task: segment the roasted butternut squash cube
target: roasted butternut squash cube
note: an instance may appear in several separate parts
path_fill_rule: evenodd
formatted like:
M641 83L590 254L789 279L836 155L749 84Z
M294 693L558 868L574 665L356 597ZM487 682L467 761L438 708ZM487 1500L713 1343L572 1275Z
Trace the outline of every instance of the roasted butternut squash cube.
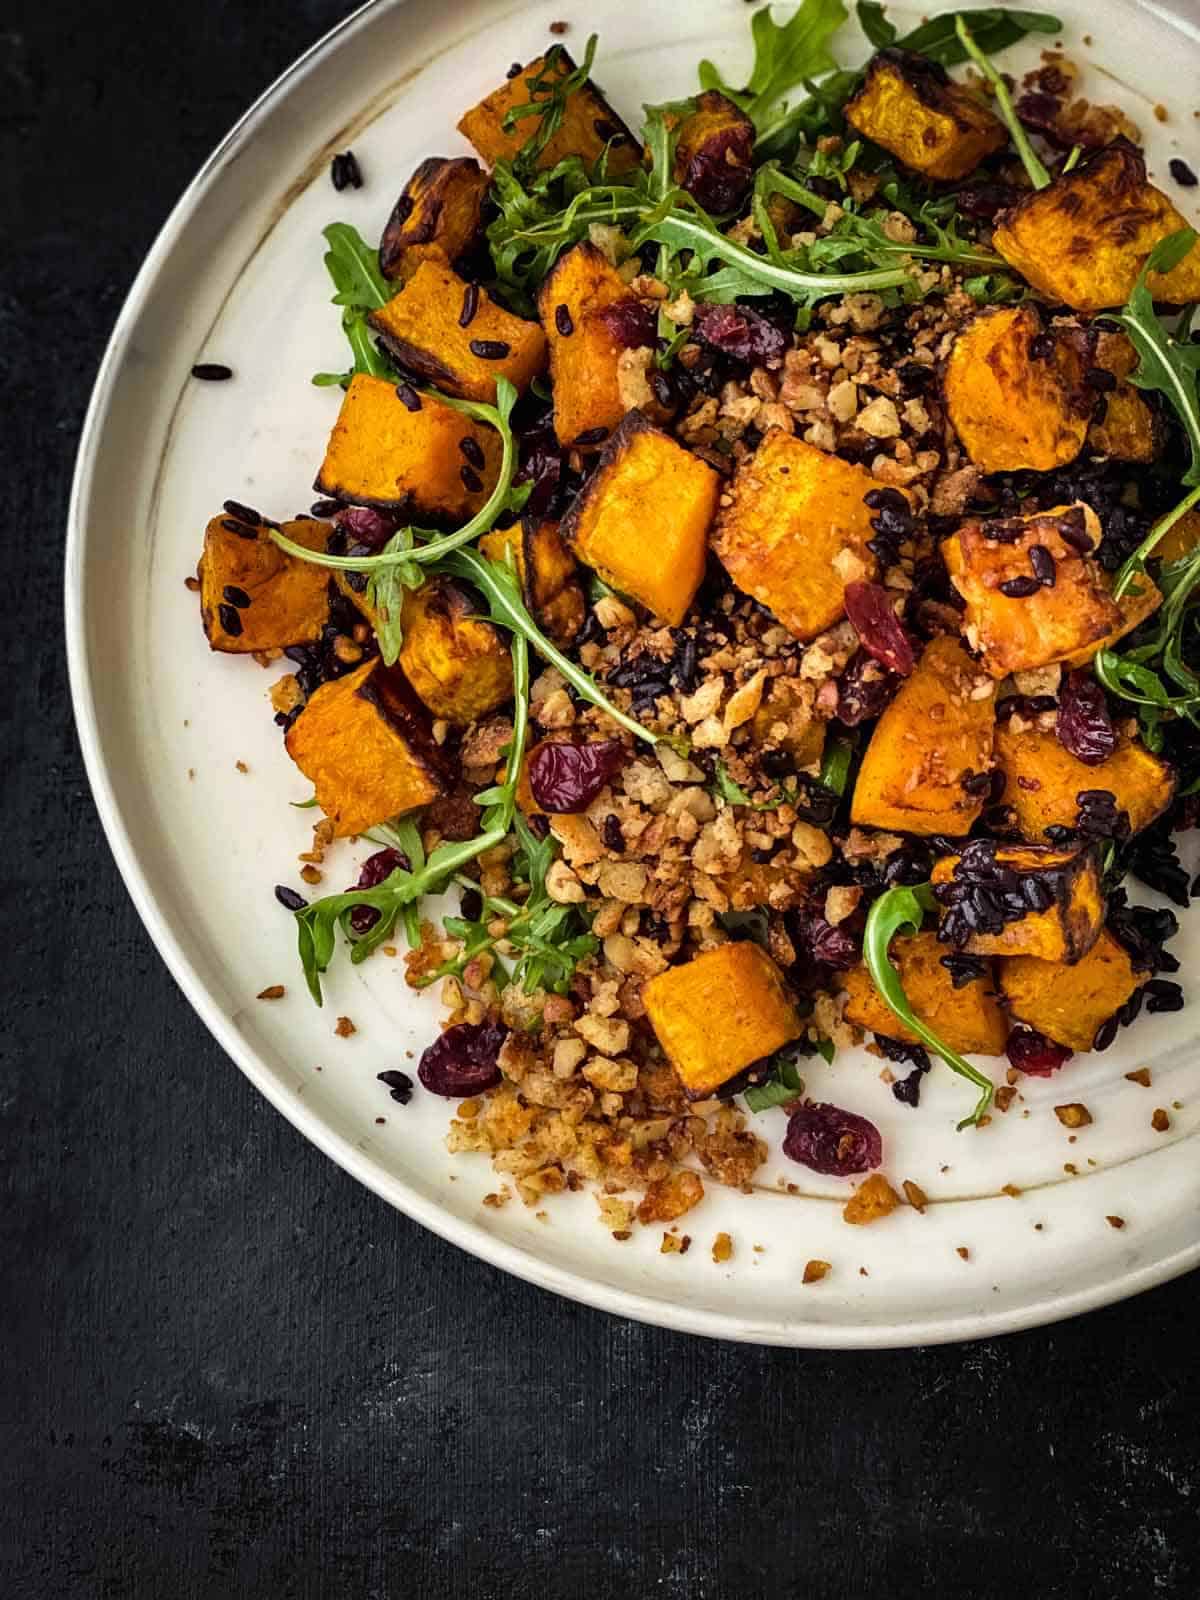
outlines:
M704 1099L746 1067L800 1036L803 1025L777 966L768 954L749 940L719 946L651 978L643 987L642 997L657 1038L690 1099Z
M993 685L956 639L940 635L929 642L912 672L879 719L863 757L851 801L851 819L857 825L924 835L967 833L983 808L982 784L966 784L991 770L995 701Z
M710 213L719 216L740 209L753 180L753 148L756 135L753 120L718 90L707 90L696 98L694 110L679 124L674 161L674 179Z
M1128 952L1107 930L1102 931L1090 950L1071 967L1025 955L1002 960L998 965L999 980L1013 1018L1034 1028L1058 1044L1080 1053L1091 1049L1097 1031L1147 980L1150 974L1135 972Z
M1118 620L1114 627L1099 640L1086 646L1064 658L1063 667L1083 667L1091 662L1100 649L1110 648L1162 605L1163 596L1149 575L1139 574L1133 586L1116 601ZM1105 592L1111 594L1113 575L1100 570L1098 576Z
M410 177L384 229L379 250L380 269L385 278L407 280L426 259L450 265L469 255L482 240L482 207L490 185L490 177L472 157L445 158L431 157L422 162Z
M527 516L507 530L495 530L480 540L480 548L491 560L504 561L508 548L512 548L525 602L542 631L561 648L569 646L582 628L587 614L587 600L576 561L562 539L557 521L543 521Z
M498 433L429 395L421 395L419 409L411 411L387 380L360 373L351 380L314 486L321 495L387 510L403 510L439 521L458 523L467 521L481 507L498 480L501 446ZM469 487L461 469L469 465L479 487ZM472 461L463 453L466 440ZM482 469L473 465L482 456Z
M897 157L903 165L929 178L947 181L962 178L975 169L985 157L1002 148L1008 140L1004 126L983 101L965 87L953 82L942 67L920 54L889 47L877 53L868 64L863 85L844 107L845 118L857 131Z
M1083 388L1079 358L1067 342L1044 331L1038 312L1030 305L991 308L976 315L956 338L946 368L944 390L948 415L971 460L987 473L1027 469L1047 472L1076 458L1087 435L1093 395Z
M288 555L271 542L262 526L252 526L225 512L209 521L198 568L202 622L212 650L230 653L248 653L307 643L319 638L329 613L328 570ZM282 532L293 541L315 550L324 550L329 526L308 518L282 524Z
M865 469L828 454L781 429L770 428L752 456L741 464L727 486L728 504L720 509L714 533L714 550L736 585L766 606L793 635L805 641L826 630L843 615L846 583L875 576L876 563L866 544L874 535L864 495L881 486Z
M397 295L368 319L383 343L404 368L418 374L452 396L490 404L495 403L498 377L506 377L521 394L546 366L546 341L539 324L518 318L498 304L478 284L469 284L444 263L425 259ZM463 320L474 303L474 309L464 327Z
M1064 748L1054 733L1030 727L1014 731L1009 723L999 723L996 732L996 761L1006 780L1003 801L1015 811L1021 834L1035 841L1051 826L1073 828L1076 824L1081 792L1105 789L1113 794L1118 811L1127 812L1132 832L1140 832L1165 811L1172 801L1176 785L1173 770L1136 740L1123 741L1113 755L1096 765L1085 765Z
M979 904L1001 907L1000 915L1009 917L997 931L972 933L964 942L955 937L953 946L976 955L1031 955L1043 961L1073 963L1084 957L1101 933L1105 912L1096 847L1077 844L1063 849L1033 844L996 848L991 869L985 870L974 856L976 846L969 847L967 860L958 855L944 857L935 864L931 878L943 907L940 930L945 935L953 922L960 926L980 921ZM956 890L962 898L947 898Z
M480 604L465 588L449 579L437 576L418 589L406 591L401 615L403 639L398 661L413 690L435 717L463 726L487 714L513 696L511 652L499 629L479 616Z
M628 413L604 449L597 466L563 518L562 536L582 561L596 570L606 582L676 627L681 623L704 576L708 530L715 512L721 479L716 471L634 410Z
M982 656L985 667L996 678L1062 661L1098 644L1122 625L1122 615L1110 592L1111 584L1097 562L1080 548L1088 539L1092 550L1100 543L1100 525L1092 508L1082 502L1020 517L967 521L940 546L950 577L966 604L964 634ZM1034 562L1051 575L1052 583L1039 582Z
M541 116L530 113L505 126L510 111L551 98L554 79L568 76L577 69L570 55L559 45L535 59L461 117L457 127L486 162L512 161L541 125ZM641 163L641 149L633 136L590 79L567 98L561 122L537 158L538 169L549 169L569 156L578 156L590 169L607 150L607 172L614 175L632 170Z
M585 240L561 256L539 289L538 312L548 342L556 434L562 445L594 449L605 440L626 413L618 379L618 364L627 343L605 313L620 307L632 309L638 303L615 268L597 247Z
M996 997L994 975L990 972L957 988L942 961L948 950L932 931L894 939L890 953L913 1011L952 1048L964 1053L1003 1054L1009 1026ZM920 1039L892 1011L876 988L864 963L845 974L844 984L848 997L844 1013L846 1020L861 1028L912 1044L921 1044Z
M1154 555L1165 563L1181 559L1191 553L1200 543L1200 512L1193 510L1184 514L1167 532L1156 547Z
M387 668L376 656L347 675L320 686L286 733L286 746L295 763L315 787L318 804L335 826L336 836L357 835L379 823L426 804L451 790L454 772L432 736L430 718L398 667Z
M1097 311L1125 304L1153 246L1188 224L1169 199L1147 181L1144 157L1124 138L1113 141L1085 163L1053 180L1048 187L1028 194L1001 216L993 236L994 247L1032 286L1053 301L1077 310ZM1178 306L1200 299L1200 246L1197 242L1169 273L1152 273L1147 285L1154 299Z

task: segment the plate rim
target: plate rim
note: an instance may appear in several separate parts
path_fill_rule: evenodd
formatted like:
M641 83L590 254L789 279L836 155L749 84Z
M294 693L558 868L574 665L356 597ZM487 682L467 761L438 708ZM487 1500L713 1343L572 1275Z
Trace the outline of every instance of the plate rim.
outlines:
M890 1323L818 1322L781 1318L764 1325L733 1310L698 1308L613 1285L553 1264L524 1247L489 1234L469 1218L456 1216L397 1174L385 1172L348 1137L336 1132L273 1074L210 993L155 897L111 783L95 702L84 602L84 574L92 485L119 372L161 268L229 160L247 146L297 80L383 12L396 10L407 0L367 0L291 62L236 121L184 189L154 239L122 303L98 369L79 438L68 505L64 568L65 639L72 710L85 770L106 839L126 889L157 953L201 1022L250 1082L309 1142L388 1205L478 1259L545 1290L597 1310L682 1333L746 1343L804 1349L898 1349L987 1338L1047 1325L1133 1297L1200 1266L1200 1239L1153 1262L1074 1291L1045 1295L1025 1306L989 1313L984 1310ZM1195 45L1200 33L1192 21L1151 0L1133 0L1134 5L1175 27Z

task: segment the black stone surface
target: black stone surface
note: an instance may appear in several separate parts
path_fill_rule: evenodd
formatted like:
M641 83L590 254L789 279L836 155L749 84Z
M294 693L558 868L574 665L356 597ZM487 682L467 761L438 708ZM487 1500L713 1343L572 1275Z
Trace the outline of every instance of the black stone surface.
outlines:
M551 1299L456 1252L392 1212L304 1143L223 1058L173 986L134 914L98 829L72 731L59 619L63 525L74 447L93 372L128 283L173 200L226 127L295 55L350 8L336 0L243 0L193 5L10 0L0 15L0 387L6 624L1 631L0 796L4 810L0 1035L0 1589L6 1600L172 1600L586 1597L590 1600L725 1600L728 1596L959 1597L1195 1595L1199 1587L1196 1278L1069 1325L972 1347L877 1355L813 1355L722 1346L631 1325Z

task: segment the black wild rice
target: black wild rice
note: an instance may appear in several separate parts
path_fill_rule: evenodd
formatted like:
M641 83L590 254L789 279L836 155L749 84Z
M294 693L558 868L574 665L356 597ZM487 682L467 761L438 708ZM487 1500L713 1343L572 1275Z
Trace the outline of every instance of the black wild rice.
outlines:
M230 516L253 526L261 525L265 520L258 511L231 499L226 499L223 503L223 508Z
M390 1099L402 1105L406 1105L411 1101L414 1085L412 1078L403 1072L396 1070L387 1070L377 1074L377 1079L390 1089Z
M472 494L482 492L484 486L482 481L469 465L464 464L460 469L460 477L466 489Z
M486 463L483 451L477 440L471 436L465 436L459 440L459 450L469 464L481 471Z
M1037 593L1042 584L1037 577L1021 575L1002 582L998 587L1001 594L1010 598L1027 598Z
M474 319L478 308L479 298L479 287L477 283L472 282L467 285L465 290L458 320L459 327L467 328ZM483 341L472 341L470 347L475 354L481 353L476 349L476 344Z
M608 436L609 430L606 426L598 426L587 430L578 435L575 441L577 445L585 446L602 442Z
M225 364L205 362L193 365L191 369L191 375L195 378L206 381L226 381L233 377L233 369Z
M235 585L225 585L223 592L223 599L238 610L250 607L251 600L245 590Z
M395 391L397 396L408 410L414 413L420 411L422 406L421 396L415 388L407 382L402 382L396 385Z
M232 636L240 636L243 631L243 625L238 610L231 604L222 603L218 607L218 615L223 631Z
M1038 544L1030 547L1029 556L1034 575L1043 587L1051 588L1055 585L1057 574L1056 564L1051 553L1045 546Z
M1169 168L1171 175L1177 183L1184 187L1195 187L1199 181L1194 171L1185 161L1175 156L1169 160Z
M334 516L341 508L339 501L327 499L322 499L312 503L310 510L312 516L322 519Z
M570 337L574 331L574 326L570 311L565 303L560 303L555 309L555 326L559 335L563 337Z
M256 528L229 518L222 518L220 524L225 530L231 532L244 539L255 540L258 536Z
M469 347L471 353L484 360L504 360L510 353L511 347L507 342L499 340L479 340L470 340ZM460 325L467 326L460 315ZM464 315L466 309L464 303Z
M308 903L303 897L289 887L282 885L276 885L274 890L275 898L286 909L292 912L298 912L306 908Z
M349 187L360 189L363 185L363 177L358 161L351 150L340 154L335 154L331 162L330 173L332 184L336 191L340 192Z

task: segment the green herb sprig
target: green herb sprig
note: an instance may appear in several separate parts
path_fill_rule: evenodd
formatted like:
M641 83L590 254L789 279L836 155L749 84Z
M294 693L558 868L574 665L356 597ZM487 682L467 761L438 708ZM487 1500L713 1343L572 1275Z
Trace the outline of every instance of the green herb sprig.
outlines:
M554 44L546 52L539 71L525 80L529 95L528 101L508 108L502 121L503 132L513 133L521 120L533 116L540 117L538 127L523 144L513 164L519 173L530 173L535 169L537 161L562 123L567 101L589 78L599 38L593 33L588 39L582 61L571 72L561 71L566 53L562 45Z
M957 1124L958 1129L978 1124L990 1106L994 1091L992 1082L942 1040L914 1011L905 993L899 973L889 956L890 941L899 933L919 933L926 913L937 908L928 884L914 888L895 886L888 889L874 901L868 914L863 941L864 960L876 989L897 1018L955 1072L975 1085L981 1093L972 1113Z
M351 348L353 361L349 370L342 373L318 373L312 378L313 385L346 387L354 375L362 373L395 380L394 366L376 346L368 320L369 313L385 306L396 292L380 272L377 252L368 245L352 225L336 221L322 231L328 246L323 262L336 290L332 302L342 308L342 327Z
M955 18L955 30L962 47L993 87L999 112L1008 129L1014 145L1034 188L1038 190L1048 187L1051 181L1049 173L1033 149L1026 132L1017 115L1004 79L976 41L962 13Z

